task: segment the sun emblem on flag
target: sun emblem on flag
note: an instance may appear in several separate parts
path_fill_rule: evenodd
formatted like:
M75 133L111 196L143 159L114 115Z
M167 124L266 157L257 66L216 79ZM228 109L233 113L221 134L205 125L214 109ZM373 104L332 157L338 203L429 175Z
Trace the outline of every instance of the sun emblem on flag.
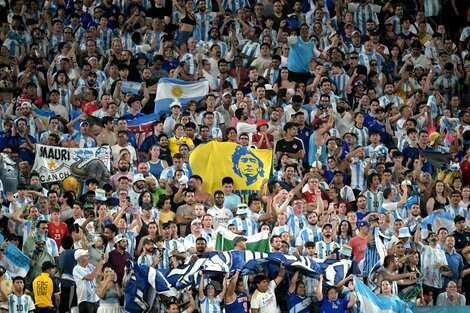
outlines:
M171 91L174 96L177 97L177 98L182 96L183 92L182 88L179 86L174 86Z
M56 168L57 166L55 161L52 160L48 162L48 166L50 170L52 170Z

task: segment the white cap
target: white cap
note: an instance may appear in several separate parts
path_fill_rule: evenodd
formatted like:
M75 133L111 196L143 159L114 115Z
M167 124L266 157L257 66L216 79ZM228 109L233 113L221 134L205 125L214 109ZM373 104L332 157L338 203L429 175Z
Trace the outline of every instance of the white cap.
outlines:
M88 250L81 249L77 249L74 253L74 257L76 261L80 261L78 260L83 256L88 255Z
M175 106L179 106L177 107L182 108L181 102L177 99L173 99L175 100L170 104L170 109Z

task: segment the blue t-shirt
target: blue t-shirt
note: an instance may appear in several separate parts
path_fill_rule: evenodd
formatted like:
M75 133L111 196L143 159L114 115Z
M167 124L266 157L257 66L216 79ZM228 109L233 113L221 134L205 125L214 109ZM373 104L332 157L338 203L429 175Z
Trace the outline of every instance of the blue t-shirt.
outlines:
M312 303L312 301L311 297L306 297L308 296L301 297L296 293L289 293L288 291L287 300L287 306L289 313L306 313L310 312L310 308Z
M334 301L329 300L327 296L324 296L322 300L318 302L318 305L320 309L320 313L343 313L347 309L348 301L344 299L338 299Z

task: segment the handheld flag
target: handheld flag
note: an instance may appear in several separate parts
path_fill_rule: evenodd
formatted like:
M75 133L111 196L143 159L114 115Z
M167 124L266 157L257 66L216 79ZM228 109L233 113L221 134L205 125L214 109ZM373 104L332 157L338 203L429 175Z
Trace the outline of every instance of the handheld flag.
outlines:
M129 93L138 94L140 89L141 89L142 85L140 82L124 81L120 81L122 82L121 89L122 93Z
M176 97L181 103L184 108L190 100L201 101L209 92L209 84L207 80L190 81L168 78L161 78L159 81L156 95L155 108L154 112L159 116L170 113L170 105Z
M269 236L268 232L264 231L251 236L243 236L247 239L246 246L246 250L257 252L269 252L270 250ZM219 227L217 230L217 235L216 240L215 249L221 251L228 251L233 250L234 247L232 242L234 238L240 235L235 234L224 227Z

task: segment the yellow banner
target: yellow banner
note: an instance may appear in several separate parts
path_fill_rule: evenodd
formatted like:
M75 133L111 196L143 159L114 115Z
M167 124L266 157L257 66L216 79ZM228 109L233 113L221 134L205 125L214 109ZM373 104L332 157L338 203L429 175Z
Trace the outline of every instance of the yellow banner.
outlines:
M243 203L247 203L249 194L257 193L263 180L269 178L272 165L272 151L263 149L253 149L233 143L221 142L212 141L212 142L200 145L191 153L189 162L192 174L201 176L203 180L203 190L213 195L216 190L222 190L222 178L229 176L234 180L234 192L240 196Z

